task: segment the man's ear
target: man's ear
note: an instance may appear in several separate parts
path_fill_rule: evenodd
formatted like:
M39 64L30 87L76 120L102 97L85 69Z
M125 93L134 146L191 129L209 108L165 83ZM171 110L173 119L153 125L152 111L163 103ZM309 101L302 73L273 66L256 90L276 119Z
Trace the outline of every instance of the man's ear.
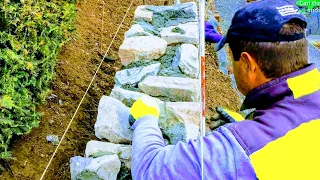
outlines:
M240 57L240 61L243 61L242 64L243 62L245 66L247 71L255 72L257 69L257 64L255 60L250 54L246 52L242 52Z

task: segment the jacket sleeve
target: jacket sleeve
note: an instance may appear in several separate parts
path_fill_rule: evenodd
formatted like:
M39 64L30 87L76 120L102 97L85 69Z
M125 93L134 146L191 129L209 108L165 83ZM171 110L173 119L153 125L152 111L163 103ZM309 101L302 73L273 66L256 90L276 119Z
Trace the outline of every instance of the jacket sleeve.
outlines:
M132 159L132 170L131 170L133 179L145 179L149 180L154 179L158 180L163 179L169 180L170 179L190 179L194 180L201 179L200 148L200 140L191 140L187 143L180 142L175 145L171 145L165 146L161 131L158 126L158 122L156 118L152 116L146 116L136 121L133 126L134 132L133 136ZM228 129L222 126L220 129L207 136L202 139L204 143L204 179L250 179L256 176L253 171L248 157L244 151Z

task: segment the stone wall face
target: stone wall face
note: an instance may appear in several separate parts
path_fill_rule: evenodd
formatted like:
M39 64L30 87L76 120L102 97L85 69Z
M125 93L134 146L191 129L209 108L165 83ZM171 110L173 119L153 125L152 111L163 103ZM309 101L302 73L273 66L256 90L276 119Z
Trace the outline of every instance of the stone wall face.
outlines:
M198 138L199 134L200 116L200 107L199 100L200 96L199 61L199 33L197 5L194 3L184 3L174 6L140 6L136 9L133 22L131 27L125 34L125 38L119 50L119 56L123 65L123 69L115 74L115 86L110 95L101 97L98 109L98 115L95 127L95 135L102 141L92 141L88 142L85 153L86 157L73 157L70 161L71 173L72 179L85 179L89 177L97 179L126 179L130 176L131 160L131 144L133 132L129 124L129 109L136 100L143 96L148 96L153 98L158 102L160 109L159 125L164 135L166 144L175 144L179 141L187 141L194 138Z

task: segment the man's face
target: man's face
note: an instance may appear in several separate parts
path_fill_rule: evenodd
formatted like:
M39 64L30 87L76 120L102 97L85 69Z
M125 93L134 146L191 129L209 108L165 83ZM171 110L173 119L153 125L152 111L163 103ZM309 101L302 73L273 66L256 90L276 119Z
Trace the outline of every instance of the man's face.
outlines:
M238 89L242 94L246 96L248 92L257 87L271 80L272 79L267 79L256 62L256 61L250 54L246 52L242 52L240 57L238 61L233 60L233 69L236 82Z
M251 90L250 86L251 87L248 81L248 75L245 67L243 61L239 60L237 61L233 60L233 70L238 90L244 95L248 95L246 94Z

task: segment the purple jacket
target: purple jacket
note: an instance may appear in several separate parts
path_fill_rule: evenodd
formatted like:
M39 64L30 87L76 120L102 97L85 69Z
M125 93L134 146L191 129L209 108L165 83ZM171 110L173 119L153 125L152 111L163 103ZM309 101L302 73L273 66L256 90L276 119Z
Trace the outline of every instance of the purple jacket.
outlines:
M271 180L280 179L320 179L319 167L320 151L320 82L320 73L312 63L305 68L266 83L253 90L247 95L242 108L256 108L254 119L225 125L203 138L204 144L204 179L232 180L236 179L240 180L263 179ZM160 179L171 180L187 179L194 180L201 179L200 154L200 140L191 140L187 143L180 142L175 145L165 146L163 138L156 118L152 116L147 116L136 121L133 126L134 130L132 158L132 179Z

